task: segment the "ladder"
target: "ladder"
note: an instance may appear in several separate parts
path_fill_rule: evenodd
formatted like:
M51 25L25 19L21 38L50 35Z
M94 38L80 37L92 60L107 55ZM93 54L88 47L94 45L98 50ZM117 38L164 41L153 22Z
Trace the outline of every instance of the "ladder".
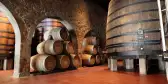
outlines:
M161 36L162 40L163 56L164 61L165 59L165 63L166 75L168 81L168 52L166 52L167 48L166 45L165 32L164 27L168 27L166 26L164 26L163 21L163 16L162 11L165 11L166 15L166 17L165 17L168 22L168 0L164 0L165 5L165 9L162 10L161 3L161 1L159 0L157 0L158 6L159 15L160 23Z

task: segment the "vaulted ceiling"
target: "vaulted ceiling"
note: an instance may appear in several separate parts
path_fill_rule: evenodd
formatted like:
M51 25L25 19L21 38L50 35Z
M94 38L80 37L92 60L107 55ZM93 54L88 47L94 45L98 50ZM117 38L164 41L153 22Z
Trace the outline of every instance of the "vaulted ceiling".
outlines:
M93 2L99 5L104 9L107 11L108 11L108 5L110 1L111 0L90 0Z

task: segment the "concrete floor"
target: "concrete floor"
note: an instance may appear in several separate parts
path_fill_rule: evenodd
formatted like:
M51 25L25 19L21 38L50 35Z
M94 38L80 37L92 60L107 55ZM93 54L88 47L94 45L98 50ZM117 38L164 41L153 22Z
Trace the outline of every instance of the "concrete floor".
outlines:
M44 75L33 76L17 79L10 77L12 75L12 71L0 71L0 84L168 84L166 81L166 78L164 74L156 74L144 76L139 76L139 74L138 73L126 72L109 72L111 71L107 70L107 66L96 66L94 67L89 67L79 68L78 70L74 70L70 71L56 73Z

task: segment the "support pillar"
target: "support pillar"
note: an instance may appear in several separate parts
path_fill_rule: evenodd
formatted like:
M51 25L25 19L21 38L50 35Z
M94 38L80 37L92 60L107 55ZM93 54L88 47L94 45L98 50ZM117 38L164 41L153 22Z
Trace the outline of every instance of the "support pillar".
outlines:
M147 73L146 60L145 58L139 58L139 71L140 75L146 75Z
M134 66L133 59L125 59L125 66L127 70L133 70L134 68Z
M110 58L112 57L108 57L108 69L112 68L111 67L111 59Z
M115 59L111 58L110 61L111 62L110 65L111 65L110 70L113 71L117 71L117 59Z
M159 57L158 60L159 66L159 70L164 71L165 69L165 63L162 58L163 57Z
M3 70L7 70L7 64L8 66L7 62L7 58L5 58L3 62Z
M168 81L168 62L165 62L166 76L166 77Z
M13 68L13 58L5 58L3 62L4 62L3 65L3 70L12 70Z
M17 78L21 77L30 76L30 63L31 49L31 45L30 44L31 40L29 40L24 42L21 44L21 46L20 57L17 56L17 53L15 53L15 57L14 68L14 72L13 77Z

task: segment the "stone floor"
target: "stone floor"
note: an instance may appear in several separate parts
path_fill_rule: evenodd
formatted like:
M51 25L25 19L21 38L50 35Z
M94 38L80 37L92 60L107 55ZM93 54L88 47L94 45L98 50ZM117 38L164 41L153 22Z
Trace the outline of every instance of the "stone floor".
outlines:
M144 76L139 76L139 74L138 73L126 72L109 72L111 71L107 70L107 66L96 66L94 67L89 67L79 68L78 70L74 70L70 71L62 72L51 74L43 75L33 76L17 79L11 77L13 71L0 71L0 84L168 84L166 81L166 78L164 74L155 74Z

